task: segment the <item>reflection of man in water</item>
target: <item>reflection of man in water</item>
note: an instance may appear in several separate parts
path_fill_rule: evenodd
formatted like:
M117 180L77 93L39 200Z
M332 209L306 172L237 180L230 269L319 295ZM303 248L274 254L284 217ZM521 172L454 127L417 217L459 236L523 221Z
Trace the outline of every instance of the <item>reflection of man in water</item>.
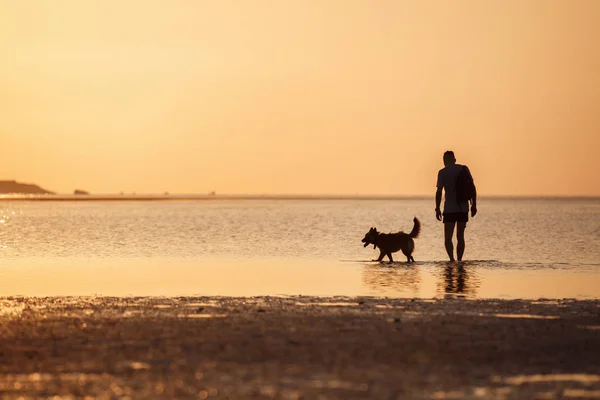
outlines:
M445 292L450 293L462 294L469 291L465 284L465 271L463 265L459 262L456 271L456 275L454 272L453 264L447 265L445 271L445 277L446 281Z
M470 268L463 262L446 262L440 263L436 271L436 291L438 296L442 296L447 298L462 297L474 298L479 297L477 293L480 287L481 281L476 268ZM470 265L474 267L474 263Z
M456 193L456 182L460 171L465 168L471 180L473 179L467 167L456 163L455 157L453 151L445 151L443 158L445 167L439 171L437 180L436 203L436 218L441 221L443 215L445 243L445 247L450 260L454 262L453 247L452 241L455 224L457 227L457 260L462 260L465 248L465 244L464 233L468 219L469 205L469 201L457 202ZM476 199L476 193L471 199L471 216L473 217L477 214ZM440 208L443 189L445 192L444 211L442 215Z

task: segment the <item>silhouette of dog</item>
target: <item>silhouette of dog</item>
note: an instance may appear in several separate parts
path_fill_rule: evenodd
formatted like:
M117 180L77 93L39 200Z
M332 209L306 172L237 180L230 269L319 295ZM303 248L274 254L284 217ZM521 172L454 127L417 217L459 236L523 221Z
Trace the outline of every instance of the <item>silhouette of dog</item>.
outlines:
M408 234L401 231L396 233L391 233L387 234L378 232L376 228L372 227L370 229L362 240L366 248L369 244L373 244L375 248L379 247L380 253L377 261L382 261L385 255L388 257L390 262L393 262L392 253L396 252L400 250L407 258L407 262L416 262L412 256L414 249L414 239L418 237L421 226L419 221L416 217L413 219L414 225L412 231Z

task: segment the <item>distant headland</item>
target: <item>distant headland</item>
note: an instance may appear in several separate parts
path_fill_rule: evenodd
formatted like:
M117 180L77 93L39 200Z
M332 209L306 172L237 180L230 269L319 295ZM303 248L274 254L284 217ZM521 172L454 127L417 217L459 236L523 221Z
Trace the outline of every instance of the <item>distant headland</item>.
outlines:
M37 185L17 182L14 180L0 180L0 194L55 194L55 193L42 188Z

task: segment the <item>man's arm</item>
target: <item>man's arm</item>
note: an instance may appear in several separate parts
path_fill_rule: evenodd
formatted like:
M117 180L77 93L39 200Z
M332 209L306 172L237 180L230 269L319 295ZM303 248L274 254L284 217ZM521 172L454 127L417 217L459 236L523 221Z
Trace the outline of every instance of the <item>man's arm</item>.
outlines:
M437 187L436 193L435 198L436 196L436 206L435 210L436 214L436 218L441 221L442 219L442 214L440 208L442 197L442 187Z
M472 176L467 166L467 170L471 179L473 182L473 191L474 193L471 199L471 216L474 217L477 213L477 192L473 177Z
M477 186L473 185L474 190L474 194L471 199L471 216L474 217L477 213L477 194L476 187Z

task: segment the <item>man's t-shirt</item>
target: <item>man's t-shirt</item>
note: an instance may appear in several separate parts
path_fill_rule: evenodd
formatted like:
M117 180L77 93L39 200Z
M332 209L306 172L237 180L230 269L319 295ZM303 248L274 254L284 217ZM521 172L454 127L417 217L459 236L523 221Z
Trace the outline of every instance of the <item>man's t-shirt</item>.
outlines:
M454 164L445 167L438 172L437 185L438 188L443 188L445 193L444 209L443 213L468 212L469 210L469 205L468 200L457 205L456 196L456 190L455 186L458 175L463 166L459 164ZM466 166L467 171L472 180L471 173Z

